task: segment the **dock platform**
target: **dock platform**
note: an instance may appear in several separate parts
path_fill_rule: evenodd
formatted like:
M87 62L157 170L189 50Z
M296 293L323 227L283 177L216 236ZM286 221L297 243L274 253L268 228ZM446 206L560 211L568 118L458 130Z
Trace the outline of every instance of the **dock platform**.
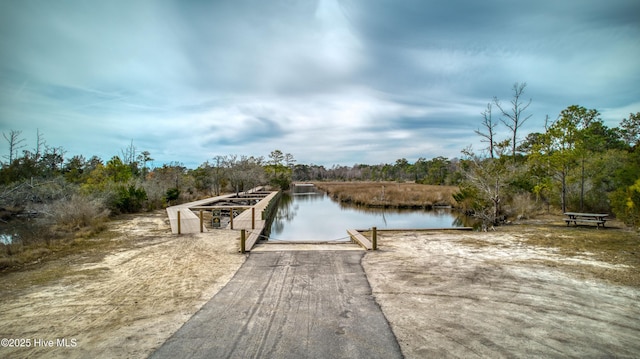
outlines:
M272 192L266 196L255 205L239 214L238 216L233 219L233 227L230 222L227 227L228 229L239 230L245 229L247 233L247 236L245 244L245 250L249 252L259 238L267 222L267 216L261 213L266 210L269 204L279 192Z
M218 196L169 207L166 210L170 222L172 233L177 234L197 233L211 231L203 225L203 220L193 211L198 211L220 209L243 209L242 213L231 219L226 228L233 230L241 230L243 229L247 231L247 238L245 244L245 250L249 252L259 238L267 222L268 214L263 212L267 211L270 203L280 192L274 191L261 192L261 186L251 190L237 194L230 194ZM242 200L259 201L253 205L230 204L237 200Z

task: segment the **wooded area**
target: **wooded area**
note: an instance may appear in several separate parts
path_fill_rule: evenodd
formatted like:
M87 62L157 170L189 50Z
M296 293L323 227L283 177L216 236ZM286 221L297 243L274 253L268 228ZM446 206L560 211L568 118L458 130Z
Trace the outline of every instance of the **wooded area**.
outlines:
M228 192L237 192L263 184L286 190L292 181L380 181L413 182L419 184L458 186L459 192L454 195L457 208L496 226L509 218L526 216L543 211L570 211L610 213L629 225L640 226L640 111L621 120L619 127L609 128L603 122L598 111L577 105L568 106L553 122L547 116L541 131L530 133L520 140L521 125L533 116L526 112L531 100L524 101L525 84L515 83L510 108L495 97L479 115L477 132L486 146L478 151L470 148L463 149L461 158L418 158L413 164L403 157L394 163L374 164L336 165L330 168L312 164L297 164L293 155L277 150L272 151L267 158L237 155L216 156L193 170L176 161L151 168L152 154L147 151L138 151L133 142L107 161L95 156L88 159L80 155L68 156L64 148L48 146L42 133L36 133L36 147L27 150L22 132L15 130L2 134L8 146L0 172L0 220L6 223L17 217L32 217L27 225L39 228L35 237L46 240L89 228L97 228L110 215L158 209L170 205ZM504 139L498 138L500 124L506 128L509 136ZM497 120L494 107L500 112Z

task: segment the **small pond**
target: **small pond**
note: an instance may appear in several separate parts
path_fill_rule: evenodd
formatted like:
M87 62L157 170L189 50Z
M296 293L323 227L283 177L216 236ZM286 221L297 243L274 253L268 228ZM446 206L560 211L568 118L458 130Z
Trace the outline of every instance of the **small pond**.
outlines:
M271 228L269 236L271 240L296 241L316 241L349 240L346 233L346 229L368 229L375 226L380 229L437 228L461 227L465 225L464 221L465 217L451 211L451 209L420 210L374 209L343 205L331 199L327 194L312 187L304 187L296 189L303 192L284 192L281 198Z

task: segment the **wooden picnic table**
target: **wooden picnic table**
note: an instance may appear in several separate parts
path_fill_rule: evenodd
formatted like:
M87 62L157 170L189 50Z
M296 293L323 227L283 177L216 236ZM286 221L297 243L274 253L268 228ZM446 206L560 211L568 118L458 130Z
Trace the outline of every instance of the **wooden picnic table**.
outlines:
M587 223L595 223L599 229L600 224L604 227L607 220L608 214L598 213L587 213L571 212L567 212L563 213L569 218L564 219L568 226L572 221L577 227L578 222Z

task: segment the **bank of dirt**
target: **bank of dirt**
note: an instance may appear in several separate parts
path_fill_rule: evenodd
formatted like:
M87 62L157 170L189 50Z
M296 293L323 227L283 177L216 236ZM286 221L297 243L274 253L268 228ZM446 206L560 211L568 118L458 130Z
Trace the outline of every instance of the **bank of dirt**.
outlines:
M620 229L573 228L542 221L502 227L493 232L440 231L378 233L379 251L367 251L362 262L376 300L390 324L406 358L443 357L640 357L640 294L638 257L640 240L636 233L626 232L618 236ZM12 273L2 273L0 284L0 338L30 339L30 347L0 347L0 357L23 358L81 358L146 357L162 344L227 283L244 262L245 256L238 253L238 231L218 230L202 234L176 236L171 234L165 212L161 211L109 222L109 231L96 240L109 241L110 245L74 254ZM43 346L53 340L54 347Z

